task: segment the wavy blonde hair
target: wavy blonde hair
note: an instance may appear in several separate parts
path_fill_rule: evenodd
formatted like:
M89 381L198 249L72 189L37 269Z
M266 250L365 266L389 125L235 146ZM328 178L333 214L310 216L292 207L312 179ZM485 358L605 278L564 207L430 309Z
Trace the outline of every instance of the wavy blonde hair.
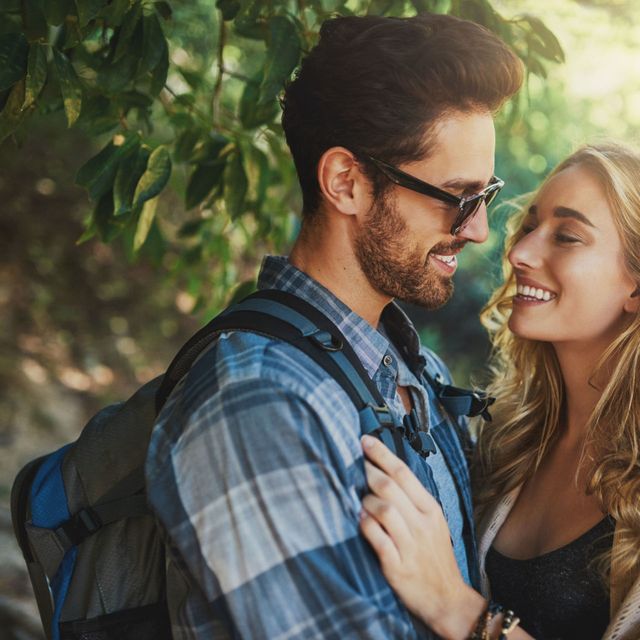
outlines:
M481 519L501 497L524 482L537 468L558 437L562 423L565 393L561 372L553 347L548 343L521 338L511 333L507 325L516 291L515 274L506 256L523 235L522 221L533 198L528 198L524 206L509 222L503 266L504 284L496 290L480 316L489 332L493 345L491 394L498 398L493 409L494 422L480 427L474 477L477 516ZM640 410L640 312L604 353L592 379L606 363L608 382L586 426L586 439L579 467L586 473L588 491L596 496L606 511L616 520L618 543L610 560L627 583L638 574L640 567ZM640 153L621 144L605 143L581 147L553 170L541 187L552 177L571 166L580 165L596 176L604 190L622 242L626 266L631 276L640 284Z

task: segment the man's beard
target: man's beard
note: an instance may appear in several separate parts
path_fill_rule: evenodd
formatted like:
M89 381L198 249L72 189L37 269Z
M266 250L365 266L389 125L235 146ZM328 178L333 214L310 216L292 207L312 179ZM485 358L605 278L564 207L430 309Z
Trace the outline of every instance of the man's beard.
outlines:
M426 264L421 249L410 242L406 225L397 212L394 203L384 196L371 206L355 244L356 255L361 268L371 285L383 294L429 309L435 309L445 304L451 297L454 289L452 279L438 272L427 257ZM432 248L431 253L450 250L454 243L446 246L439 244Z

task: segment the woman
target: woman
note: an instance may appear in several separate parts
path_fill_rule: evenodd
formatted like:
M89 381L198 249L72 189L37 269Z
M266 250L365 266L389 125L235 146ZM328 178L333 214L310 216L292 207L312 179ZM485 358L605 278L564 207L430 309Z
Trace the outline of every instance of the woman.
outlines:
M484 592L521 617L521 625L508 638L640 639L640 309L640 154L618 144L586 146L561 163L543 184L529 205L511 221L505 264L505 284L495 292L482 317L495 345L494 376L489 392L498 399L493 408L493 422L480 427L473 472ZM485 601L463 583L452 555L448 531L438 504L382 444L368 437L362 441L368 458L377 466L366 463L372 494L364 499L362 530L379 556L385 575L409 608L446 637L472 637ZM491 638L498 637L501 616L490 622Z

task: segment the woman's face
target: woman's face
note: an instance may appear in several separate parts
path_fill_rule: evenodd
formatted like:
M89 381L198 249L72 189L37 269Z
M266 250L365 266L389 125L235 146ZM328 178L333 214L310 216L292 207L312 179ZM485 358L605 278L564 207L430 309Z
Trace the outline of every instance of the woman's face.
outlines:
M509 253L509 260L515 271L518 292L513 301L513 310L509 322L511 331L520 337L558 344L562 342L608 344L625 328L639 300L631 297L636 287L624 264L622 245L603 189L594 174L585 167L575 165L562 171L552 178L538 194L523 223L524 235Z

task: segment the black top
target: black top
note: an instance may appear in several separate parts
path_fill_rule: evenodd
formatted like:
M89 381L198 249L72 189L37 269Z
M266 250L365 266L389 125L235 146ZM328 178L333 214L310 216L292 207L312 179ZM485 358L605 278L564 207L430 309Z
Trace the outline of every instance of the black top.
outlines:
M491 588L492 600L512 609L521 620L519 625L537 640L600 640L609 622L609 595L608 588L593 561L606 551L611 550L615 521L608 515L591 529L572 542L558 549L531 559L519 560L506 557L491 547L486 558L486 570Z

